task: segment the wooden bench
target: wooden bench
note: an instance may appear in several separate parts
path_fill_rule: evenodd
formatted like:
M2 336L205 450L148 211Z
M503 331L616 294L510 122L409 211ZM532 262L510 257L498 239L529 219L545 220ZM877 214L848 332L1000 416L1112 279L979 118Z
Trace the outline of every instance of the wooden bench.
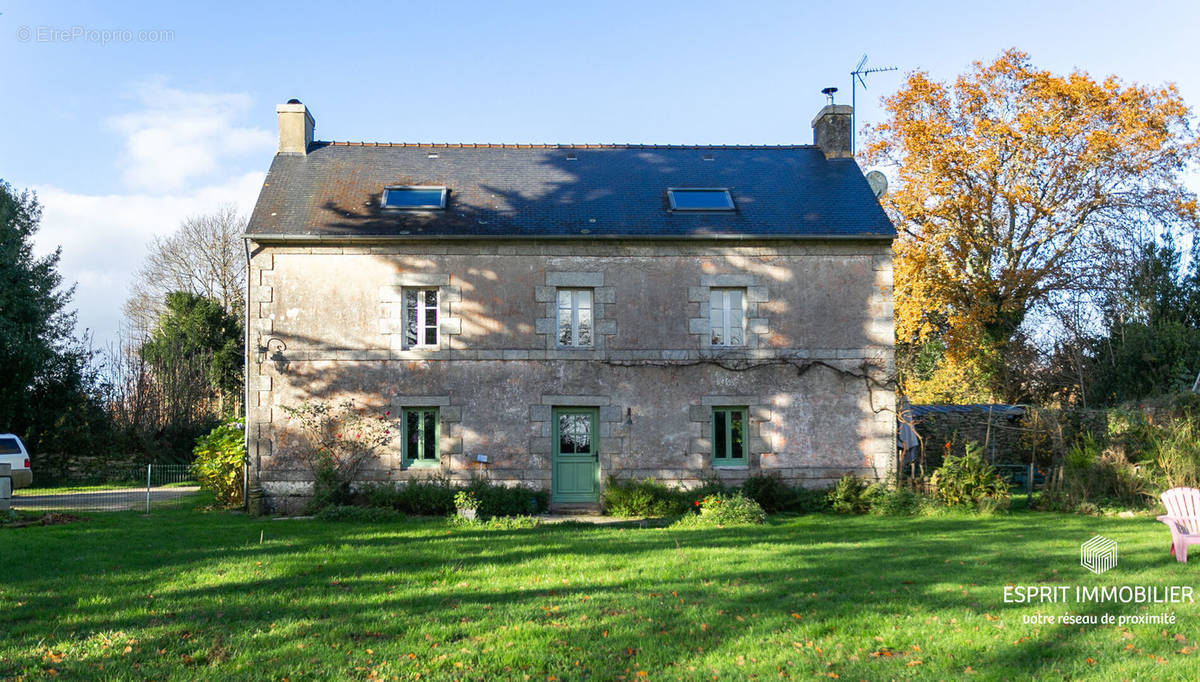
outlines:
M1167 490L1160 496L1168 514L1158 516L1157 520L1167 525L1171 533L1172 542L1170 552L1180 562L1187 562L1187 547L1192 544L1200 544L1200 489L1184 487Z

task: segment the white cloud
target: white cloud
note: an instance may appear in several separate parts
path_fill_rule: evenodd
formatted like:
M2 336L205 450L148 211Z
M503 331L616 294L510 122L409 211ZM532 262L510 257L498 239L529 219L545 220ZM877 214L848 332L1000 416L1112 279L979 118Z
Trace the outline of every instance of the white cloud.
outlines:
M146 253L146 245L151 237L169 235L185 217L212 212L221 203L233 203L247 217L252 209L265 176L265 172L252 172L233 177L223 183L206 186L184 195L117 194L100 196L79 194L54 186L34 186L43 209L42 225L35 239L35 250L40 254L48 253L61 244L62 254L59 269L65 285L78 283L72 305L78 309L78 330L91 329L98 347L116 340L122 320L122 310L133 274L139 267Z
M77 330L90 329L99 347L117 340L131 280L145 258L147 242L154 236L168 236L186 217L209 213L224 203L232 203L248 218L265 177L265 165L275 144L274 133L263 129L237 126L254 105L250 96L240 93L196 93L168 87L160 82L143 83L134 88L140 108L107 120L109 129L125 139L122 158L103 160L119 168L130 192L99 195L81 193L49 183L33 187L44 210L40 229L35 239L35 252L45 254L62 245L59 269L65 285L77 284L72 304L78 311Z
M107 122L113 130L125 136L122 179L130 188L145 192L172 192L181 190L193 179L213 176L220 172L223 164L231 159L247 154L268 152L276 145L273 132L261 128L239 127L234 123L251 109L252 101L248 95L240 93L196 93L168 87L160 83L150 82L136 86L135 93L143 109L114 117Z

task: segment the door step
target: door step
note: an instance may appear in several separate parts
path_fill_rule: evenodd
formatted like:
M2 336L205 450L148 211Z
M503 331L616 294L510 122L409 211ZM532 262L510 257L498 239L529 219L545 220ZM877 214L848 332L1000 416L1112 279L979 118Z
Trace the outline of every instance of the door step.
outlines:
M593 515L597 516L602 514L602 506L598 503L551 503L549 507L549 511L554 514L569 515Z

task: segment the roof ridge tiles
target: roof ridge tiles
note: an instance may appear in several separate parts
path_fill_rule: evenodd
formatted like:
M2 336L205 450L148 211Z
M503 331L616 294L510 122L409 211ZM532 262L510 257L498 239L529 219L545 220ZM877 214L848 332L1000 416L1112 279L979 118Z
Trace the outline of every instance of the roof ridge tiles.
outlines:
M319 146L339 146L421 148L496 149L627 149L632 150L647 149L714 150L776 150L813 149L818 147L811 144L660 144L638 143L456 143L379 142L352 141L317 141L312 144Z

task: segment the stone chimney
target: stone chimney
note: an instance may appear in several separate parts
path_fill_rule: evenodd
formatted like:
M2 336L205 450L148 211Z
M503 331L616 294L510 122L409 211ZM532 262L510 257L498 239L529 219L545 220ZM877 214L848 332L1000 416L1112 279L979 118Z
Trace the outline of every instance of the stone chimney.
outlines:
M276 107L278 119L279 135L279 143L278 154L296 154L305 155L313 139L313 133L315 126L315 121L305 105L297 99L291 99L285 104L281 104Z
M839 105L830 103L823 107L812 122L814 144L822 150L827 158L852 158L851 143L852 121L853 108L848 105Z

